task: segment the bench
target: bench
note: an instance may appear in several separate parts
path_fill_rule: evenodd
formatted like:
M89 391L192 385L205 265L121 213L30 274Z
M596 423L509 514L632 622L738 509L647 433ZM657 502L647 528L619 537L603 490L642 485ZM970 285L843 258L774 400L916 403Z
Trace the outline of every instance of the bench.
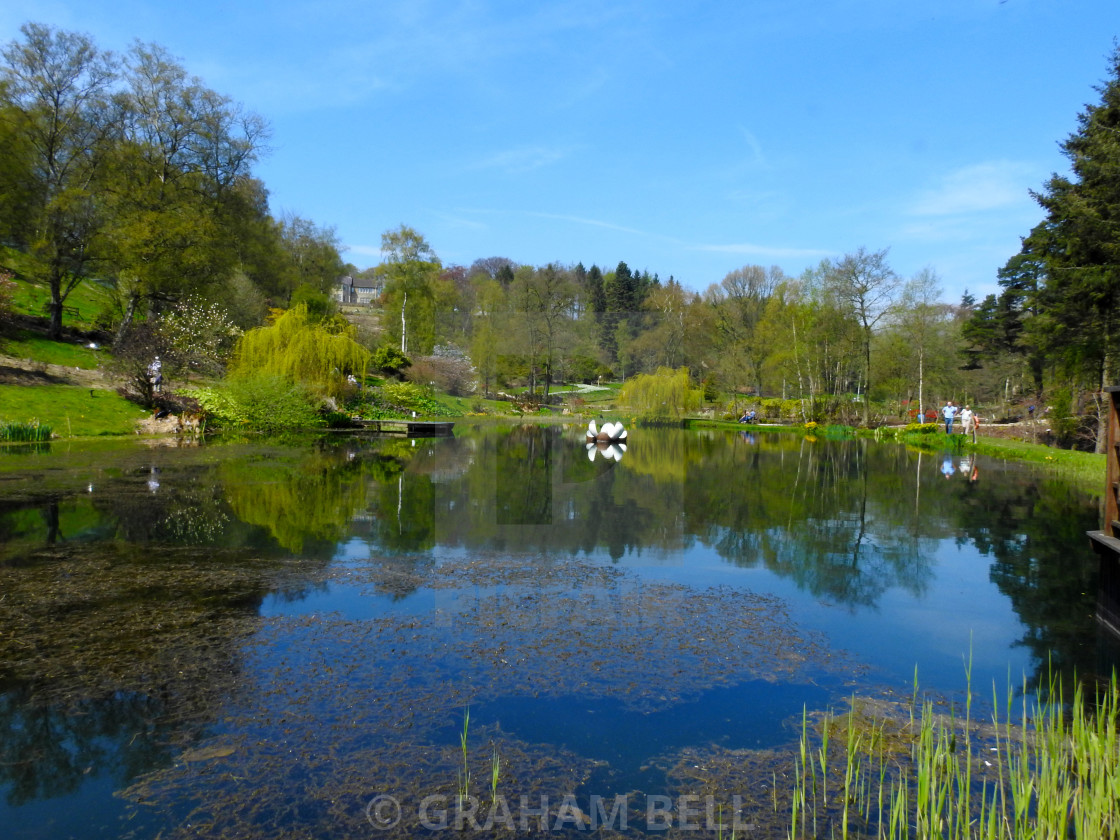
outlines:
M73 317L80 317L80 310L76 307L63 305L61 308L63 314ZM52 310L52 306L50 302L45 302L42 309L48 316Z

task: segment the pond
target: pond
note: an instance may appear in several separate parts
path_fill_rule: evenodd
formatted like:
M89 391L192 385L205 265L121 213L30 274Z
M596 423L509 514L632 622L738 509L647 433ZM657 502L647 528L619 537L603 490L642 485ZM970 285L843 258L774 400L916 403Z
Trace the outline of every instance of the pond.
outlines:
M634 429L625 453L585 449L582 425L458 425L454 438L417 440L335 437L298 442L156 446L130 442L0 449L0 821L7 837L408 837L442 832L511 836L533 833L681 836L736 821L739 836L783 836L789 820L781 811L803 718L860 695L905 698L920 689L953 697L971 684L981 696L1035 684L1048 673L1108 674L1120 659L1117 643L1094 621L1097 565L1084 532L1099 525L1096 502L1028 466L948 452L932 455L865 440L814 440L786 434Z

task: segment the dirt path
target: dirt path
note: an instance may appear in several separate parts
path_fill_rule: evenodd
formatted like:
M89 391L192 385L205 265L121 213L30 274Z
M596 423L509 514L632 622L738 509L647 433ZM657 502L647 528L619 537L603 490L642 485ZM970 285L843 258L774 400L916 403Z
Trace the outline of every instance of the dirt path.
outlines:
M65 384L104 388L112 387L112 381L99 369L85 369L33 361L0 354L0 384L11 385L50 385Z

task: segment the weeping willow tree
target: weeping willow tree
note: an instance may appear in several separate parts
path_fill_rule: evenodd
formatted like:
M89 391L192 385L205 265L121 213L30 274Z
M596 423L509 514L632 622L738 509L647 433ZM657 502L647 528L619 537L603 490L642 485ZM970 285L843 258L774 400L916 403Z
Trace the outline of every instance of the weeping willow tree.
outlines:
M674 370L669 368L659 368L654 374L637 374L625 383L619 393L618 401L636 412L643 420L660 420L679 419L686 414L699 408L702 400L702 390L692 387L687 367Z
M278 376L333 396L338 394L346 384L348 374L364 377L371 353L355 341L355 328L340 318L316 322L310 317L305 304L301 304L283 313L271 324L248 331L240 337L233 354L231 372L235 377Z

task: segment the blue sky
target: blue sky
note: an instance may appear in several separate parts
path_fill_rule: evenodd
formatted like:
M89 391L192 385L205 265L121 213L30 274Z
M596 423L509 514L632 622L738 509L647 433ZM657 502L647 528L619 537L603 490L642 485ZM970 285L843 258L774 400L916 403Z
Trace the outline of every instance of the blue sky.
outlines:
M501 256L537 266L551 261L613 267L621 260L700 291L744 264L778 265L790 274L858 248L890 249L890 265L906 278L929 266L940 275L946 301L996 291L995 274L1042 215L1027 192L1067 165L1058 148L1107 74L1107 59L1120 32L1120 0L741 0L734 2L459 0L360 2L349 0L199 0L190 3L123 0L9 0L0 6L0 40L8 42L28 20L87 33L103 48L123 51L134 39L162 44L205 83L270 121L272 151L255 168L268 187L273 213L292 212L337 230L349 261L362 268L379 262L380 234L403 223L420 230L444 262L468 265L478 257Z

